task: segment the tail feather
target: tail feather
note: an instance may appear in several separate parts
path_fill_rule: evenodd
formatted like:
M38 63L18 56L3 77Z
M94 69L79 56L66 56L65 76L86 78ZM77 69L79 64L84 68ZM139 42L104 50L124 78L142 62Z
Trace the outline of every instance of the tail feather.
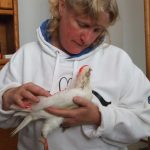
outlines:
M32 117L33 116L29 115L26 117L25 118L19 125L11 134L13 136L17 133L28 124L32 121Z

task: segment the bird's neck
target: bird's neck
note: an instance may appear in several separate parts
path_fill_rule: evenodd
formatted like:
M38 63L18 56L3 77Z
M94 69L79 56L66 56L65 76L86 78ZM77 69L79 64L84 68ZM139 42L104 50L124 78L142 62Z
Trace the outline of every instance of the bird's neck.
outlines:
M88 82L85 83L81 82L77 82L75 86L75 88L79 88L83 89L88 88L90 87L90 83Z

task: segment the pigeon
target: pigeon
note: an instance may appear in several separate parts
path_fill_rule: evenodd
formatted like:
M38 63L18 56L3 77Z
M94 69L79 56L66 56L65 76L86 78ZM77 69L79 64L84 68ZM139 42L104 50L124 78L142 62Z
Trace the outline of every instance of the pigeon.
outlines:
M87 65L83 65L79 70L77 74L75 82L75 86L73 88L58 92L53 95L49 96L50 97L39 96L40 100L38 103L32 105L31 108L27 109L21 108L13 104L10 108L15 111L14 116L20 116L24 118L23 120L18 126L12 133L12 135L14 135L20 131L20 130L26 126L32 121L38 120L40 119L44 119L43 126L41 132L41 141L44 145L44 150L48 150L48 144L46 144L45 139L47 139L48 135L49 134L54 130L60 127L63 122L63 118L61 117L55 116L45 111L46 108L50 106L60 108L72 109L78 107L73 101L73 99L75 96L79 96L89 101L91 101L92 97L92 91L90 83L91 70L93 70Z

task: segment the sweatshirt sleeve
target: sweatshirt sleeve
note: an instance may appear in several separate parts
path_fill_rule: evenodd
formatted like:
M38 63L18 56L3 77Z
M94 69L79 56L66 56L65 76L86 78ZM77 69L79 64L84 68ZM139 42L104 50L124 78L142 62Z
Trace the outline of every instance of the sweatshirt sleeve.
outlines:
M9 89L12 88L19 86L20 84L18 80L18 75L15 69L15 66L13 58L3 67L3 68L0 72L0 128L6 128L15 127L17 124L17 118L13 117L12 117L14 112L12 111L4 111L2 108L3 101L2 100L3 93Z
M97 138L101 137L104 141L110 144L115 145L122 147L129 144L134 143L143 138L150 136L150 84L148 80L141 70L133 64L130 64L130 68L128 71L128 75L127 80L125 80L126 87L125 85L121 90L120 96L118 100L114 100L110 101L113 102L107 106L103 106L98 100L95 96L92 101L99 107L99 111L101 112L101 125L97 128L91 125L86 125L82 126L85 135L90 138ZM107 99L105 96L102 98Z

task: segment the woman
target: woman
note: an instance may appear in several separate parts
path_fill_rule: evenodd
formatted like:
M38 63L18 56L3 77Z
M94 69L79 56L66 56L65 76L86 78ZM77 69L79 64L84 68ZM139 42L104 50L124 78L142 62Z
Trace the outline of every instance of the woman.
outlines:
M62 127L69 128L64 133L60 128L49 135L48 140L51 150L113 150L123 150L127 149L127 145L135 142L142 138L150 135L150 110L149 103L150 87L148 79L145 76L133 63L127 54L121 49L109 44L104 43L104 39L107 32L107 28L111 25L115 23L118 16L118 8L115 0L50 0L51 19L46 21L38 28L37 32L38 42L29 43L21 47L14 55L10 61L3 69L0 73L0 99L1 103L0 120L0 127L5 128L17 126L20 122L20 118L16 117L12 117L13 113L10 109L11 104L16 104L23 108L28 108L33 103L39 103L39 96L46 96L74 86L74 79L79 68L84 65L89 65L92 69L91 83L93 91L93 98L91 103L80 97L76 97L72 100L80 107L72 110L60 109L51 107L47 108L48 112L65 118ZM18 150L41 150L42 146L39 142L42 120L31 123L19 133L19 137Z

